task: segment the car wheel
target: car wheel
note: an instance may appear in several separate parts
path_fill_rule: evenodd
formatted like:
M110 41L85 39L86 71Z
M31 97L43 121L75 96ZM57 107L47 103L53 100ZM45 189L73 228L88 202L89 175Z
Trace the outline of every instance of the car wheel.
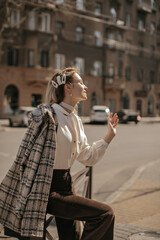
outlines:
M13 127L13 123L11 119L9 119L9 126L12 127Z
M21 127L25 127L25 124L23 120L22 120L20 124Z

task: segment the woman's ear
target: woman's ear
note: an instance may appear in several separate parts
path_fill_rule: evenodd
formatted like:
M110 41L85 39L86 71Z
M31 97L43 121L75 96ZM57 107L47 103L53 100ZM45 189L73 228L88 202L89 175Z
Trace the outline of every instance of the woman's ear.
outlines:
M72 84L68 83L67 82L64 86L65 92L68 92L66 93L71 94L73 86L72 88Z

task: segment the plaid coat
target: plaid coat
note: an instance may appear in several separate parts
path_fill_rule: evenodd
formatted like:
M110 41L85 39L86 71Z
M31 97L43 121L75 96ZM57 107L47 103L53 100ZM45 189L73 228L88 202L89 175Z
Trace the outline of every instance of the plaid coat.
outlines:
M17 154L16 159L2 182L0 186L0 223L5 226L19 233L23 236L32 236L41 237L43 236L44 222L52 178L54 164L55 150L56 146L55 141L55 136L56 126L54 118L54 110L49 106L44 106L39 108L38 108L32 112L32 120L22 141Z

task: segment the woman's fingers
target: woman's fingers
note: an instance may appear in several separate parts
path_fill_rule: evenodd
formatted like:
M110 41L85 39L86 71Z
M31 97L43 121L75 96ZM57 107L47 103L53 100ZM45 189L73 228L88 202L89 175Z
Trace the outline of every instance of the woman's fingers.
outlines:
M111 122L111 124L113 125L113 127L116 127L119 121L118 116L117 116L117 113L114 114L114 115L113 114L112 115L110 114L109 118L111 115L110 122ZM113 116L113 117L112 117Z

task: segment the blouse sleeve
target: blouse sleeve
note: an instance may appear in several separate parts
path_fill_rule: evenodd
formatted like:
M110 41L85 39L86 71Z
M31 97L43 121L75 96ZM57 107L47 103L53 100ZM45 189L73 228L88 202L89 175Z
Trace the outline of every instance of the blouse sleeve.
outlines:
M101 139L92 143L92 145L89 145L87 139L86 134L85 136L83 125L80 119L81 137L81 146L79 154L77 158L78 161L87 166L92 166L96 164L97 162L101 160L104 155L106 150L108 146L108 142L107 144L104 139Z

